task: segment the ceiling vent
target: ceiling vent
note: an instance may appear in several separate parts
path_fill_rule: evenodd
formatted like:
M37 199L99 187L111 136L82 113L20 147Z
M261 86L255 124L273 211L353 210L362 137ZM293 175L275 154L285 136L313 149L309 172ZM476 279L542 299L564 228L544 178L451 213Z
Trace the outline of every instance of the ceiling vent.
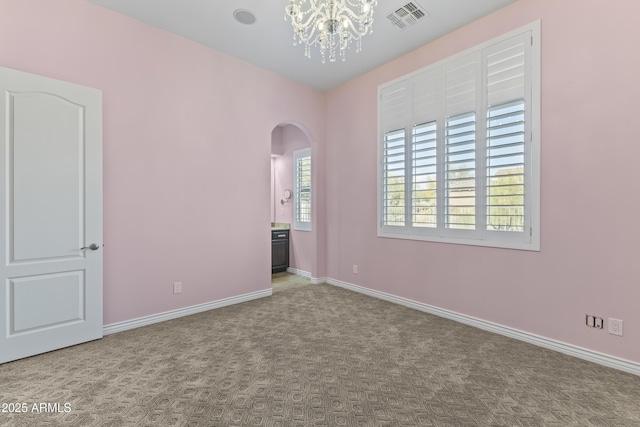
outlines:
M406 4L387 16L392 24L402 29L405 29L416 23L423 18L428 17L429 13L424 10L417 2L413 1Z

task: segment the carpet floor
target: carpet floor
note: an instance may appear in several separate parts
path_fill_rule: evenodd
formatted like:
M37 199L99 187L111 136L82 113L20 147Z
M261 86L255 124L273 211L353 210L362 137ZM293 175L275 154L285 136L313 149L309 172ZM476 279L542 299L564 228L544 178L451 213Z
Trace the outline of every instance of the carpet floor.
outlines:
M640 426L640 377L628 374L343 289L322 285L294 286L266 298L115 334L92 342L0 365L0 409L14 409L19 405L25 412L0 412L1 426L462 426Z

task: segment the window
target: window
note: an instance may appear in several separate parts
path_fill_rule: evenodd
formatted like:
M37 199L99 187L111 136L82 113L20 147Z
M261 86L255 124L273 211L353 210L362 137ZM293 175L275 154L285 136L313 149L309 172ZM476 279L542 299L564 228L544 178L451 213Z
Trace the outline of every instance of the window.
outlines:
M437 127L436 122L429 122L413 126L412 134L412 184L411 188L412 224L413 227L428 227L432 228L437 226L437 177L436 173L437 169L437 142L436 133Z
M517 100L510 103L499 105L488 110L487 127L487 193L486 197L487 215L487 229L521 232L525 232L525 113L523 100Z
M379 87L379 139L378 236L522 249L539 250L539 187L540 177L539 154L539 40L540 24L535 23Z
M383 192L384 196L384 212L385 224L396 226L404 226L405 214L405 183L404 178L405 170L405 154L404 129L400 129L385 133L384 152L384 188Z
M293 152L293 157L294 195L294 229L309 231L311 230L311 173L311 148Z

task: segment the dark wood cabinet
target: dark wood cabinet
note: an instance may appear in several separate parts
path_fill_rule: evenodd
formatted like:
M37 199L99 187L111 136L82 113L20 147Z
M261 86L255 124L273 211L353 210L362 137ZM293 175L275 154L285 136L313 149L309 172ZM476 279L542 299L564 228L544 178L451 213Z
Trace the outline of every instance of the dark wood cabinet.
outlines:
M289 266L289 230L272 230L272 273L281 272L286 271Z

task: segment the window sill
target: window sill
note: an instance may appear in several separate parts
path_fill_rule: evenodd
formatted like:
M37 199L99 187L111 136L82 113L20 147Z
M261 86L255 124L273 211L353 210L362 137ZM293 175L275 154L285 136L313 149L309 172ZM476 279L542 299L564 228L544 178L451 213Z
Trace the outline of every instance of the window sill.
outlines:
M298 231L311 232L312 230L312 229L311 225L307 226L299 226L294 225L293 228L294 231Z
M446 237L430 235L423 235L407 234L403 233L378 230L377 236L381 238L386 238L410 240L463 245L489 247L495 248L531 251L539 252L540 248L539 239L534 239L530 242L519 241L515 240L507 241L484 240L460 238Z

